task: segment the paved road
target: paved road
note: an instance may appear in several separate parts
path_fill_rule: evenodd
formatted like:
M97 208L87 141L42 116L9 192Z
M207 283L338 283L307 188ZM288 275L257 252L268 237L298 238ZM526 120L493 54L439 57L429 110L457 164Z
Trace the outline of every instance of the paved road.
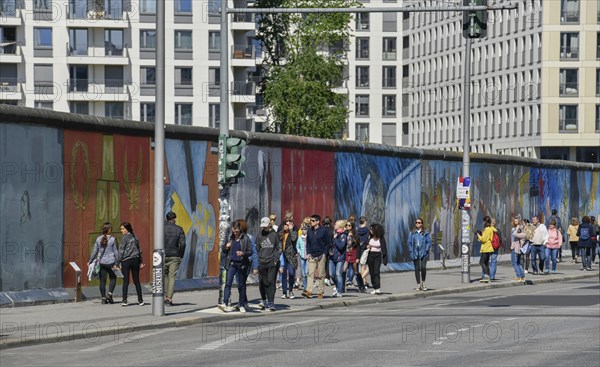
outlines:
M528 287L518 287L445 295L422 299L293 313L264 312L263 316L193 326L124 333L82 340L9 349L2 352L0 362L2 366L104 366L108 365L131 366L273 366L282 365L307 367L328 365L349 366L403 366L407 365L440 366L599 366L600 362L600 285L596 278Z

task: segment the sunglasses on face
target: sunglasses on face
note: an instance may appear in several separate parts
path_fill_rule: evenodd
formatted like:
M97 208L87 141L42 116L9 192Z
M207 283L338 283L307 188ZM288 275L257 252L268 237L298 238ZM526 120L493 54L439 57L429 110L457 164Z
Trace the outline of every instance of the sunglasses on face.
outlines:
M310 219L310 222L318 222L318 220L314 219Z
M344 226L348 227L351 227L351 224L347 224Z
M417 221L414 223L418 224L422 224L422 222L421 221Z

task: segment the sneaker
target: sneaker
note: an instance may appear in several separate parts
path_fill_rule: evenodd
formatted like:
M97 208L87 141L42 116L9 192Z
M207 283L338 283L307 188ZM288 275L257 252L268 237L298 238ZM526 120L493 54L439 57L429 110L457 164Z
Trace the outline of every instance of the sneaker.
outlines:
M422 285L422 289L423 291L427 291L428 289L424 283Z
M556 274L558 272L556 270L552 270L551 272L552 274Z
M285 294L284 294L280 297L283 299L285 299L290 298Z
M263 300L258 304L260 310L265 310L266 307L265 306L266 302L267 301Z
M420 285L416 288L414 289L417 291L422 291L421 285Z
M372 291L371 290L370 294L377 295L381 294L380 289L376 289Z
M338 298L342 298L343 297L342 293L337 293L335 297Z
M109 303L107 298L103 297L101 301L102 304L107 304Z
M139 306L144 306L145 305L144 301L140 301L138 302Z
M173 306L172 300L166 299L165 298L164 305L167 306Z
M233 312L234 310L235 309L231 306L226 306L223 310L223 312L230 313L228 312Z
M107 297L106 298L108 302L108 303L113 304L114 304L114 300L112 294L113 293L108 293Z
M330 286L333 284L330 284L330 282L328 278L327 277L324 281L324 283L326 286Z
M515 278L510 279L513 281L518 281L516 282L522 281L522 278L517 277Z
M528 270L523 271L527 274L528 272Z
M289 297L287 298L292 299L296 298L295 297L295 294L294 296L293 292L290 292Z
M332 297L337 297L338 293L336 289L334 287L334 290L332 294Z
M121 306L123 307L127 307L128 305L128 304L127 300L123 300L125 301L122 301Z
M238 309L240 313L246 313L246 310L244 306L239 306Z
M269 311L276 311L276 309L274 305L270 305L272 306L269 306Z
M221 311L225 312L226 306L226 305L222 303L217 305L218 309L222 310Z
M312 298L312 293L307 291L303 291L305 292L302 292L302 296L306 298L310 298L308 299Z
M318 300L319 299L323 299L324 297L325 296L321 293L317 295Z

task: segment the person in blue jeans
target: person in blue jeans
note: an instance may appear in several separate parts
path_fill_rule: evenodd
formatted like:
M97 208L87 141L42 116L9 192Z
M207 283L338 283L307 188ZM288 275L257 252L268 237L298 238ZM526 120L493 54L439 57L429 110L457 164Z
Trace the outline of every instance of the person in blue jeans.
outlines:
M545 274L548 274L550 271L550 259L552 262L552 273L556 272L557 261L557 257L559 252L560 247L562 246L563 240L561 231L557 228L557 224L555 220L551 219L549 223L548 234L548 240L546 244Z
M526 241L526 235L525 231L518 218L513 218L513 226L511 230L511 263L515 271L516 277L511 280L516 281L525 281L525 276L524 269L522 265L522 259L524 258L525 254L522 253L522 248Z
M425 228L423 219L420 217L415 220L415 229L409 233L408 241L409 255L414 264L415 274L417 285L416 291L425 291L428 289L425 285L427 261L429 257L432 241L430 234Z
M284 299L288 298L293 299L294 297L293 290L296 272L297 256L296 243L298 238L298 234L295 228L293 221L290 219L285 221L283 229L279 234L282 247L282 251L280 257L280 268L279 270L282 277L281 281L283 294L282 298Z
M339 220L335 222L334 231L334 235L332 244L333 252L331 259L332 266L334 270L334 274L335 288L332 297L341 297L344 292L345 286L346 275L344 271L344 267L346 259L346 254L348 238L348 234L345 229L346 220Z
M254 276L258 275L258 258L256 246L256 240L252 235L247 233L247 222L244 220L239 220L240 224L240 227L245 235L247 235L250 240L252 248L252 255L250 261L250 266L247 267L245 275L246 283L247 285L247 280L251 272ZM236 310L241 311L241 307L244 307L244 311L248 309L248 300L247 293L242 294L244 295L240 295L240 299L238 305L236 306Z
M533 276L543 272L545 259L545 245L548 240L548 232L546 226L540 222L537 216L532 217L532 223L535 228L531 242L531 262L533 270ZM538 261L538 256L539 258L539 264Z
M299 254L300 269L302 278L302 288L304 292L307 287L308 267L308 263L306 247L306 243L307 233L309 227L306 223L306 218L302 225L296 244L297 253Z
M242 301L246 299L246 290L247 268L250 267L250 261L253 254L252 247L250 240L244 232L242 228L242 224L240 220L236 220L232 225L232 234L230 240L224 244L222 249L223 253L226 257L225 265L226 269L226 282L224 291L223 304L218 307L225 312L231 312L233 309L230 304L231 290L234 278L235 278L238 286L239 298L240 302L239 309L242 313L246 312L246 305L242 305Z
M496 249L490 256L490 280L496 280L497 262L499 249ZM496 221L494 217L490 220L492 221L492 226L495 230L501 240L502 238L501 232L497 229L496 225Z

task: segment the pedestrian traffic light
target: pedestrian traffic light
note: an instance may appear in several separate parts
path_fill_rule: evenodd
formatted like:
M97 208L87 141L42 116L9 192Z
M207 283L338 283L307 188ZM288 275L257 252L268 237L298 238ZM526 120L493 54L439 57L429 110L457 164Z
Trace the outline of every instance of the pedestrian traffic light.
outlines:
M241 170L241 166L245 159L243 152L243 149L246 145L246 141L240 138L226 137L222 137L220 140L220 145L219 150L223 155L219 162L219 167L221 171L219 174L219 183L225 184L232 183L237 183L238 179L245 176L245 172Z
M487 34L487 10L477 10L475 11L463 11L463 36L466 38L485 38ZM469 6L473 5L478 6L488 6L488 0L463 0L463 6Z

